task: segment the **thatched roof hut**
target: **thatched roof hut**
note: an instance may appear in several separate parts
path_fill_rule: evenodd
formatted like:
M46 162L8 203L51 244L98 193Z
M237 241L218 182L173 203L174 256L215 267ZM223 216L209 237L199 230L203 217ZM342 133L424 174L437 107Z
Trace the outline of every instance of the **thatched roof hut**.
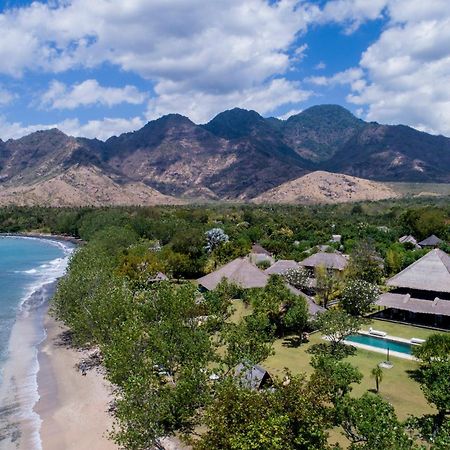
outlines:
M287 286L292 293L298 296L304 297L307 303L309 315L314 317L315 316L319 313L326 311L326 309L316 303L315 302L312 298L296 288L289 284L287 284Z
M209 290L215 289L220 282L225 278L230 282L234 283L244 288L261 288L266 286L269 276L254 265L246 258L238 258L223 266L217 270L197 280L198 284Z
M269 256L272 256L272 254L267 250L260 245L258 244L253 244L252 246L251 253L263 255L262 254Z
M264 271L267 275L277 274L278 275L283 275L287 270L292 269L298 269L299 265L296 261L292 260L278 260L272 265Z
M320 266L325 268L339 271L343 271L346 267L348 263L347 259L343 255L339 253L331 253L319 252L312 255L304 260L300 262L300 265L307 268L314 269Z
M450 257L443 251L439 249L434 249L421 258L387 281L387 285L396 288L405 288L414 290L435 292L450 293Z
M248 367L242 363L237 366L235 371L235 375L239 380L242 385L250 389L257 390L270 386L272 383L272 379L270 375L266 369L261 366L257 364L250 367Z
M443 241L439 238L433 234L419 243L420 246L423 247L436 247L443 243Z
M409 243L413 245L417 248L420 247L418 244L416 239L411 235L406 235L399 238L399 243L406 244L404 243Z

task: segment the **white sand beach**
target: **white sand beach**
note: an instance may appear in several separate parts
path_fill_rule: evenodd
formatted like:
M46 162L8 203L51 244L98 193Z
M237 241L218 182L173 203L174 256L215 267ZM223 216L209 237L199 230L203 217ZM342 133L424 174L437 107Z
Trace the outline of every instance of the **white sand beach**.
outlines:
M108 404L112 398L111 393L111 388L100 374L95 370L89 370L85 376L74 367L86 354L58 344L60 335L64 330L61 324L47 315L45 322L47 337L41 346L38 357L40 366L38 377L38 387L40 399L35 408L42 421L40 434L43 450L114 450L119 448L111 441L106 436L112 425L112 418L107 412Z

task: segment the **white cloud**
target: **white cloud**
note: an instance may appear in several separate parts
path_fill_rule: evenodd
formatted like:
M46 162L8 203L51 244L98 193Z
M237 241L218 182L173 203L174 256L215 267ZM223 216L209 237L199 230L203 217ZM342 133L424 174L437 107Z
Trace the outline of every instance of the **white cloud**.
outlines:
M322 61L317 64L316 65L314 68L316 70L324 70L326 68L326 64Z
M98 104L110 107L121 103L140 104L145 101L146 95L138 90L135 86L128 85L122 88L108 87L103 87L95 79L90 79L70 87L56 80L51 83L48 90L41 96L40 103L40 107L47 107L51 109L74 109L79 107Z
M290 117L298 114L302 112L302 110L298 109L293 109L283 114L278 116L278 118L282 120L286 120L290 118Z
M153 111L180 110L177 103L184 107L181 112L191 111L192 118L206 118L209 111L216 111L220 100L236 99L236 104L258 105L264 96L263 90L274 86L270 80L281 78L304 54L306 47L298 43L299 36L319 14L319 7L297 0L218 0L207 2L203 0L98 0L63 0L47 4L36 2L27 7L7 11L0 15L2 38L0 42L0 73L19 77L31 71L42 71L55 74L71 69L94 68L104 63L112 64L124 71L133 72L152 82L156 93L160 95L149 107ZM74 91L54 83L43 102L51 108L74 108L92 100L93 91L84 101ZM272 95L266 111L290 102L284 95L277 99ZM294 99L304 96L298 88L290 87ZM102 103L109 97L98 94L96 101Z
M352 91L347 100L360 106L367 106L367 119L387 123L404 123L425 131L450 135L450 54L450 4L446 1L436 0L425 5L422 0L392 0L388 6L390 22L377 41L364 52L360 61L361 75L359 79L351 81Z
M217 95L195 91L181 92L173 91L162 83L157 88L157 96L149 101L147 115L147 119L154 119L165 114L177 112L187 116L197 123L204 123L220 112L229 108L238 107L255 110L264 115L272 113L280 104L285 105L300 103L310 97L311 92L302 90L297 83L288 81L284 79L277 79L257 87Z
M334 75L329 77L323 76L316 76L307 78L306 81L319 86L333 86L339 84L353 84L360 81L363 75L362 69L358 68L350 68L342 72L337 73Z
M9 104L14 100L15 96L13 93L8 90L4 89L0 87L0 106L5 106Z
M101 120L92 120L83 124L77 119L68 119L58 123L48 124L41 124L25 125L19 122L9 122L4 116L0 116L0 137L4 140L12 138L15 139L39 130L44 130L56 128L71 136L80 137L96 138L104 140L114 135L139 129L144 125L143 118L137 117L128 119L118 118L105 118Z
M389 0L332 0L327 2L322 10L320 16L316 19L322 23L334 22L344 24L346 27L345 31L350 34L357 29L364 22L382 17L384 10L389 2Z

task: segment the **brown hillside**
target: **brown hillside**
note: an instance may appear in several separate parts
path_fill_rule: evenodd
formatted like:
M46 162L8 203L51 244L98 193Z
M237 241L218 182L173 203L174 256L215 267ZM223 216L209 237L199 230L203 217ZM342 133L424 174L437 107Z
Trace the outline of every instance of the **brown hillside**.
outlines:
M183 201L162 194L158 191L139 182L119 183L112 178L103 174L99 169L91 166L73 166L65 172L47 180L39 181L33 184L14 187L0 188L0 205L13 204L17 205L64 206L92 206L115 205L145 205L168 204L179 204Z
M341 174L330 173L323 171L316 171L294 180L287 182L256 197L252 201L259 204L264 203L336 203L351 202L369 200L380 200L390 198L398 197L399 195L383 183L376 182Z

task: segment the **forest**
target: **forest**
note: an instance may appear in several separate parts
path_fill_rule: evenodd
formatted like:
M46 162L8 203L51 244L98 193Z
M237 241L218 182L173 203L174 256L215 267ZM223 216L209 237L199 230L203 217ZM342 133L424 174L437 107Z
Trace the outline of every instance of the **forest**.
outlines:
M377 389L355 397L351 390L363 379L360 370L350 362L356 348L342 344L343 339L370 321L366 316L385 279L424 255L428 251L397 242L401 236L410 234L420 240L434 233L446 242L450 240L450 204L444 200L418 199L329 206L253 206L234 204L141 208L4 208L0 210L0 233L36 232L75 237L84 241L71 260L67 275L61 280L52 303L52 313L70 328L74 344L99 349L107 378L115 388L113 411L115 424L109 436L126 450L165 449L165 438L176 436L194 449L265 450L319 450L344 448L370 450L448 449L450 445L450 334L433 334L414 352L419 362L412 376L434 413L424 415L420 410L405 420L399 418L393 406L378 393L383 374L373 368ZM349 254L349 272L330 299L325 276L323 290L316 300L323 304L338 297L340 301L315 318L309 317L305 300L291 293L281 276L272 276L266 287L245 290L224 280L214 290L201 292L193 280L240 256L245 256L256 242L281 259L303 260L319 244ZM301 348L304 333L317 331L331 339L312 346L309 372L285 370L281 376L274 375L269 389L254 390L236 373L239 363L248 369L274 355L274 341L281 336L292 336ZM236 298L245 303L248 313L236 320ZM334 439L336 430L345 437L346 446ZM168 276L168 281L155 281L159 271ZM341 235L341 242L330 242L332 235ZM448 244L442 244L442 250L449 252Z

